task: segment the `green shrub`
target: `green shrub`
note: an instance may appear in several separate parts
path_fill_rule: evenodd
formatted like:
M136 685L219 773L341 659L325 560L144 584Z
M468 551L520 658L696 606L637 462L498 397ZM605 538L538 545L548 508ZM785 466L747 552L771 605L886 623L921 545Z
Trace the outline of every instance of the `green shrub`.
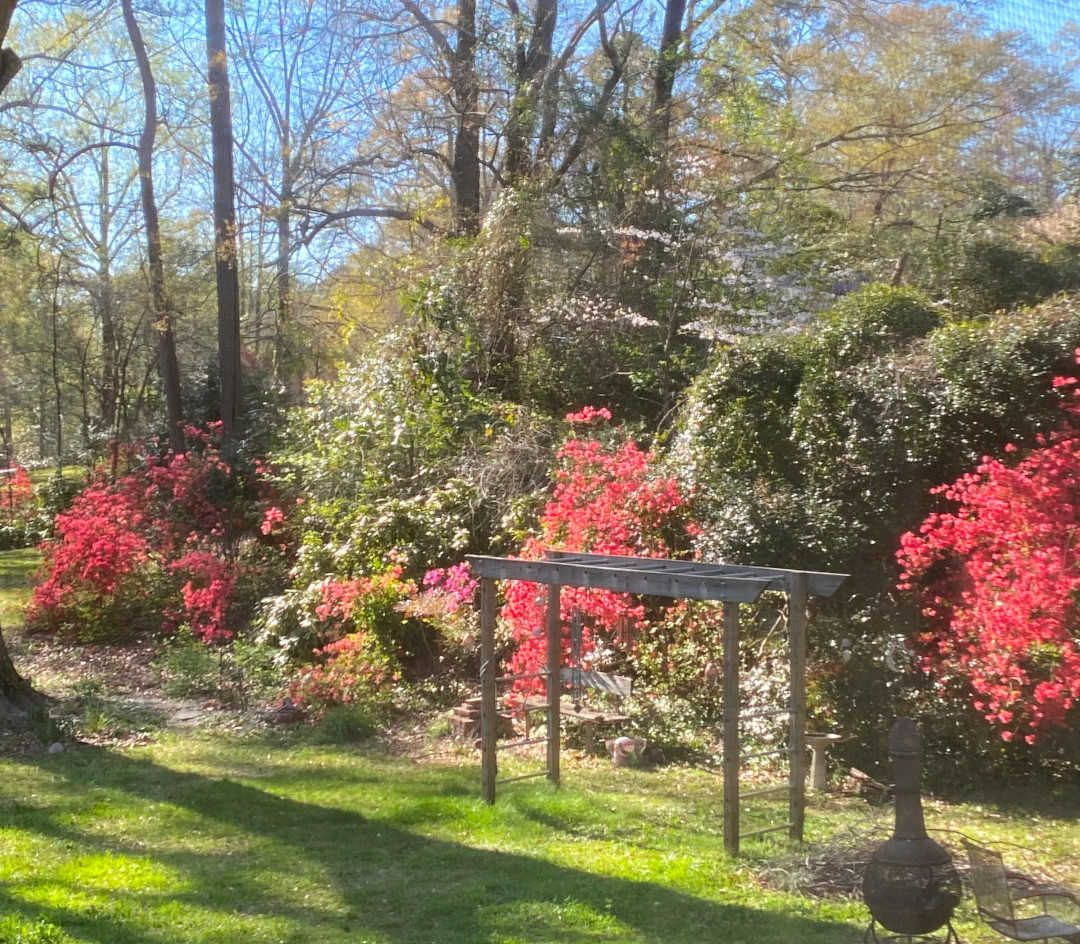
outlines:
M1061 397L1051 378L1074 372L1073 353L1080 344L1080 305L1075 297L1059 296L1032 309L959 323L945 323L918 337L933 319L909 297L873 291L861 299L900 300L894 329L876 328L850 344L831 328L801 337L745 342L720 353L716 365L693 388L668 461L682 483L694 489L696 515L702 530L696 541L706 560L851 573L839 600L818 606L818 614L832 617L815 645L835 655L815 668L820 711L868 746L865 756L848 744L849 762L861 765L884 755L884 741L877 738L899 711L912 711L934 729L943 772L963 751L1005 775L1019 775L1023 769L1056 769L1061 743L1027 759L1003 756L996 745L983 751L963 700L936 699L923 692L914 673L898 675L884 666L882 651L918 627L917 615L900 608L892 595L898 574L895 557L900 535L918 526L939 500L929 489L958 477L985 455L1002 454L1007 443L1032 444L1037 434L1059 426ZM843 638L853 640L851 663L838 668L835 651Z
M284 672L277 660L278 649L241 637L228 643L208 645L184 629L165 640L154 664L160 678L163 693L174 698L215 698L226 704L243 706L271 701L287 687Z

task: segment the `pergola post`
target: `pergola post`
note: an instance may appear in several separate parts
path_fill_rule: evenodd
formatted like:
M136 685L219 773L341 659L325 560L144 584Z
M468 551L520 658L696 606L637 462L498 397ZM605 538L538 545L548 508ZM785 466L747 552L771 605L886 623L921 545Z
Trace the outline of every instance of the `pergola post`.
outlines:
M560 704L562 647L561 588L560 584L551 584L548 588L547 617L547 693L548 702L547 723L547 774L549 781L558 787L560 780Z
M494 804L496 796L497 761L496 757L498 728L497 707L497 669L495 657L496 588L494 579L485 577L480 580L481 590L481 663L480 668L481 700L481 765L482 797L487 804Z
M806 704L807 616L807 574L795 571L791 576L788 600L791 717L789 737L790 756L789 769L789 835L791 839L802 842L803 838L805 814L806 726Z
M739 725L740 698L739 685L739 607L737 603L724 602L723 607L723 770L724 846L727 853L733 857L739 853L739 782L740 760Z

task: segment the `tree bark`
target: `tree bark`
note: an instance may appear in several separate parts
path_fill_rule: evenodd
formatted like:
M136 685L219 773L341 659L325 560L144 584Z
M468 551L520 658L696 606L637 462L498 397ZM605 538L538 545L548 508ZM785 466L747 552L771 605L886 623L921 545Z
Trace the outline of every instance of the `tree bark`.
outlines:
M218 312L218 355L223 443L230 443L237 433L241 405L240 320L240 298L237 259L231 103L226 46L224 0L205 0L208 69L207 73L209 97L213 171L216 274Z
M22 66L20 58L9 46L0 51L0 93L4 90L13 78L20 70ZM12 16L16 6L17 0L0 0L0 43L2 43L8 30Z
M506 129L507 153L504 175L510 187L517 185L532 174L531 146L540 108L540 95L545 74L551 61L554 35L558 17L558 0L537 0L535 18L527 51L522 41L518 43L514 94Z
M141 32L133 12L131 0L122 0L122 11L139 70L143 91L145 111L144 126L138 143L138 158L141 200L145 223L151 302L154 315L154 326L158 336L160 368L165 399L170 449L176 456L185 452L184 427L179 371L170 308L165 287L160 230L154 187L152 163L157 121L157 106L156 85Z
M481 169L479 151L480 125L478 112L479 104L479 90L476 69L476 0L458 0L457 41L451 63L451 80L457 114L457 125L454 143L452 170L452 186L454 197L454 231L456 235L473 236L479 231L481 204Z
M654 79L654 87L651 122L656 145L661 149L665 146L670 132L672 99L675 80L680 62L683 37L682 22L686 9L686 0L668 0L665 9L665 15Z
M281 173L280 186L280 202L276 215L277 239L276 286L277 294L274 351L274 378L280 382L289 380L296 366L290 347L289 334L291 330L292 306L291 254L293 249L292 236L292 209L296 199L291 122L290 92L287 87L280 136Z
M32 686L18 674L8 652L1 627L0 628L0 720L17 720L31 713L43 704L45 698L33 690Z
M102 424L112 439L116 436L116 417L118 390L117 345L114 296L109 245L111 218L109 199L109 148L104 148L101 153L101 170L99 178L99 237L96 249L98 267L96 293L97 308L101 326L102 358L100 400L99 406Z

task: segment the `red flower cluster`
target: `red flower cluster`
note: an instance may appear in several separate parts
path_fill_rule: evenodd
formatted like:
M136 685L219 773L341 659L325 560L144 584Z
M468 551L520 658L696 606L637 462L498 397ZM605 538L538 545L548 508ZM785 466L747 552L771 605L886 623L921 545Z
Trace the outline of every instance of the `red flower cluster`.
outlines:
M353 705L370 710L376 710L388 706L391 690L389 683L399 680L399 675L392 660L385 655L374 638L363 632L354 632L314 652L319 661L302 671L294 680L290 688L291 696L297 704L304 705L320 713L337 705Z
M540 559L547 549L641 556L662 557L669 555L667 536L680 536L688 533L679 513L688 502L673 479L653 475L652 454L639 449L631 440L614 449L572 433L557 454L559 463L553 495L542 516L540 537L528 539L519 556L524 559ZM619 629L636 626L644 617L643 606L630 596L609 591L565 588L561 597L564 658L570 647L568 624L575 609L583 616L583 656L594 656L599 638L614 636ZM502 615L518 645L509 665L513 674L535 674L546 666L546 588L527 582L510 582L506 590ZM572 423L611 419L608 411L588 408L567 417ZM543 681L535 678L519 681L514 688L520 692L543 691Z
M26 510L33 502L33 488L29 475L25 469L16 465L13 472L6 475L0 480L0 511L4 511L3 520L10 522L14 521L16 515Z
M110 483L103 477L83 491L55 522L56 538L42 545L44 581L35 589L28 615L31 624L81 638L116 637L144 628L169 631L186 622L194 635L208 641L230 637L228 615L239 573L229 543L250 525L232 506L220 487L230 472L204 433L188 430L201 451L179 456L147 457L145 466Z
M1007 741L1021 735L1030 744L1046 726L1066 724L1066 715L1080 700L1080 435L1069 425L1063 431L1039 441L1039 446L1014 467L986 457L975 472L936 490L960 506L955 513L931 514L916 533L904 534L898 556L903 569L900 588L917 590L929 629L914 641L926 668L945 686L956 680L966 681L974 692L973 704ZM1055 387L1077 387L1076 378L1056 378Z

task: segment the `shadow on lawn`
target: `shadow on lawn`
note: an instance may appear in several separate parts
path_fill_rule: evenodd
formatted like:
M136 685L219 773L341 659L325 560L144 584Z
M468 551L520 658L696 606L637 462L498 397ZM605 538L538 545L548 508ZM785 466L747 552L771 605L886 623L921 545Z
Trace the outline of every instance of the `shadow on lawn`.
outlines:
M303 940L362 940L369 934L381 941L477 944L498 939L556 944L596 944L624 940L629 934L665 944L699 944L705 940L727 944L792 941L837 944L858 940L862 932L844 924L779 914L742 905L702 900L657 884L600 876L517 854L485 850L416 835L353 811L286 799L234 781L181 772L148 761L94 748L60 757L26 759L68 782L72 791L121 790L135 798L196 814L214 822L215 848L207 852L154 850L148 854L153 863L185 877L175 888L109 892L110 908L80 909L30 903L0 886L0 912L11 906L33 920L44 918L87 940L119 944L182 940L166 928L143 929L137 916L173 900L231 916L277 916L302 925L311 934ZM147 849L72 829L66 810L27 810L22 826L59 841L101 851L147 858ZM288 875L291 862L317 865L320 881L333 886L345 908L304 907L302 894L284 900L270 892L264 868ZM238 848L252 835L272 842L278 861L229 860L229 830L235 830ZM236 940L234 935L206 940Z

